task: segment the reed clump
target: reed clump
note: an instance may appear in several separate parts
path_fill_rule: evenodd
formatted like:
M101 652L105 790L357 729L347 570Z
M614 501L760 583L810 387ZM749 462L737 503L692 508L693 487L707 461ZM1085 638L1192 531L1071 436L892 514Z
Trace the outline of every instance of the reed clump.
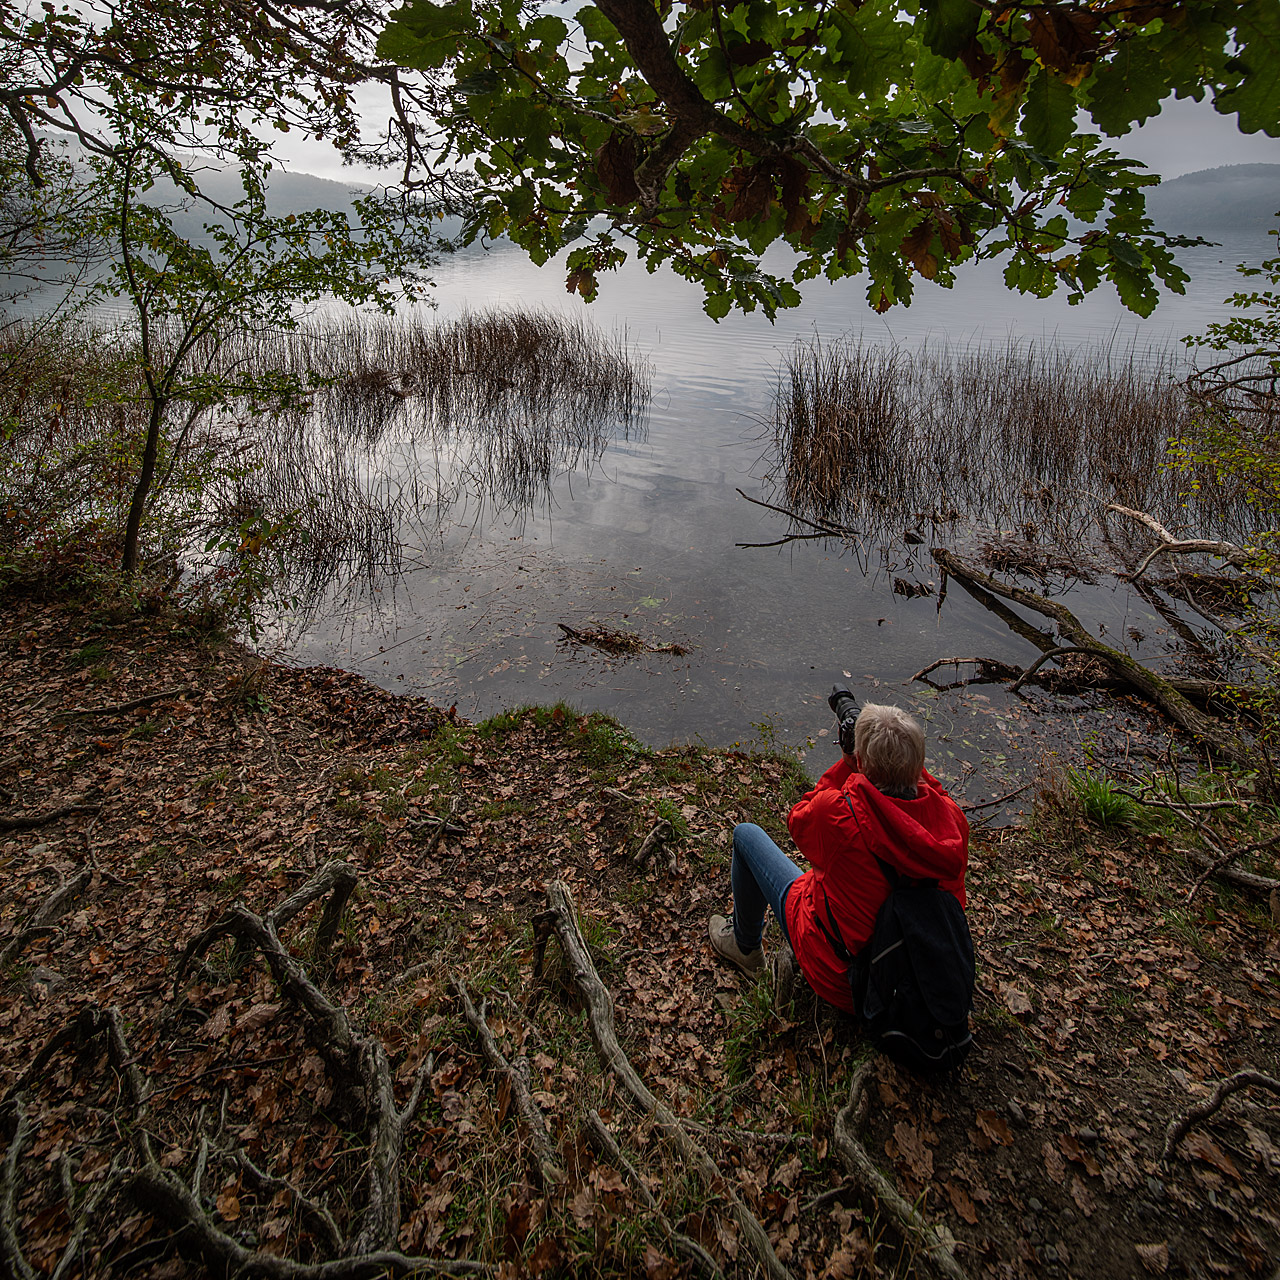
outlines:
M518 511L547 498L559 473L596 458L612 438L642 434L650 391L649 370L622 335L605 336L583 322L536 310L494 310L441 321L432 314L315 316L291 330L233 330L211 336L188 361L190 395L176 395L164 427L156 494L148 520L149 554L175 556L194 578L218 569L227 533L255 520L268 527L297 592L304 596L401 572L405 542L423 543L464 496ZM0 538L13 547L25 539L120 528L137 471L148 408L136 334L126 325L89 321L11 324L0 331L0 418L6 447L0 461ZM169 334L157 325L152 346L162 359Z
M1206 468L1191 475L1167 466L1169 442L1189 435L1196 413L1174 353L1014 341L998 347L925 346L916 351L849 340L796 345L779 371L772 420L778 472L789 508L877 531L924 519L1050 530L1066 544L1079 541L1081 499L1089 495L1150 511L1171 524L1185 523L1190 500L1201 528L1230 523L1237 506Z

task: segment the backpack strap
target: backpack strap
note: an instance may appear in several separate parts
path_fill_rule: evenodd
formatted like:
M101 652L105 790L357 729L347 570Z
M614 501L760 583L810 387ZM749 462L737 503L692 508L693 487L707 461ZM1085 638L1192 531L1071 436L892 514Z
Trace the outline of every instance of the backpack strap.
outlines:
M815 920L820 930L824 934L836 957L840 962L848 966L854 963L855 957L849 950L843 940L841 932L830 907L824 887L819 886L822 890L825 910L830 929L823 923L821 918L815 915Z

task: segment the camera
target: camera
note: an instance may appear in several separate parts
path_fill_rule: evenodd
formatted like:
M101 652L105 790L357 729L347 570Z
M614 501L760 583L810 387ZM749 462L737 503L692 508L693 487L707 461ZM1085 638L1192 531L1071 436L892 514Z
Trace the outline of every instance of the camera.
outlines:
M860 710L856 699L848 688L834 685L827 701L838 722L838 733L841 750L852 757L855 751L855 723Z

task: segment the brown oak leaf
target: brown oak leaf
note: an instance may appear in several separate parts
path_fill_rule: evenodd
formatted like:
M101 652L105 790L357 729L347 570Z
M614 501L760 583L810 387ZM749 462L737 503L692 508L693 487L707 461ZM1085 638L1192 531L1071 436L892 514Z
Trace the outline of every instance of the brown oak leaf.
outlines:
M1059 1147L1063 1154L1068 1160L1082 1165L1091 1176L1101 1176L1101 1166L1091 1152L1084 1148L1074 1136L1065 1134L1060 1136L1058 1141Z
M932 1179L933 1169L933 1155L926 1145L919 1131L913 1126L905 1122L899 1121L894 1126L894 1139L900 1157L914 1178L923 1185Z
M997 1112L990 1110L980 1110L975 1113L979 1129L994 1143L999 1145L1008 1146L1013 1144L1013 1136L1005 1119Z
M944 1186L956 1212L968 1225L976 1225L978 1218L976 1207L973 1201L962 1187L953 1182L947 1182Z
M1061 1154L1047 1139L1042 1146L1042 1152L1047 1176L1051 1182L1060 1184L1066 1179L1066 1164Z
M1211 1165L1237 1181L1241 1181L1241 1176L1230 1156L1209 1137L1205 1133L1195 1132L1184 1139L1183 1146L1187 1153Z

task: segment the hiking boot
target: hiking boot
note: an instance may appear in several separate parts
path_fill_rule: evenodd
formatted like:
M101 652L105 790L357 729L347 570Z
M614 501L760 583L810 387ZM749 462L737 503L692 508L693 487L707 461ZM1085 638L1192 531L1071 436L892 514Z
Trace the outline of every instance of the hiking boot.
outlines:
M748 975L753 976L760 971L764 964L763 947L758 947L750 952L743 952L737 944L732 921L721 915L714 915L710 918L708 930L709 938L714 951L720 956Z
M773 1003L774 1012L780 1017L791 1007L797 970L797 963L792 949L784 942L781 947L774 956L770 964L772 981Z

